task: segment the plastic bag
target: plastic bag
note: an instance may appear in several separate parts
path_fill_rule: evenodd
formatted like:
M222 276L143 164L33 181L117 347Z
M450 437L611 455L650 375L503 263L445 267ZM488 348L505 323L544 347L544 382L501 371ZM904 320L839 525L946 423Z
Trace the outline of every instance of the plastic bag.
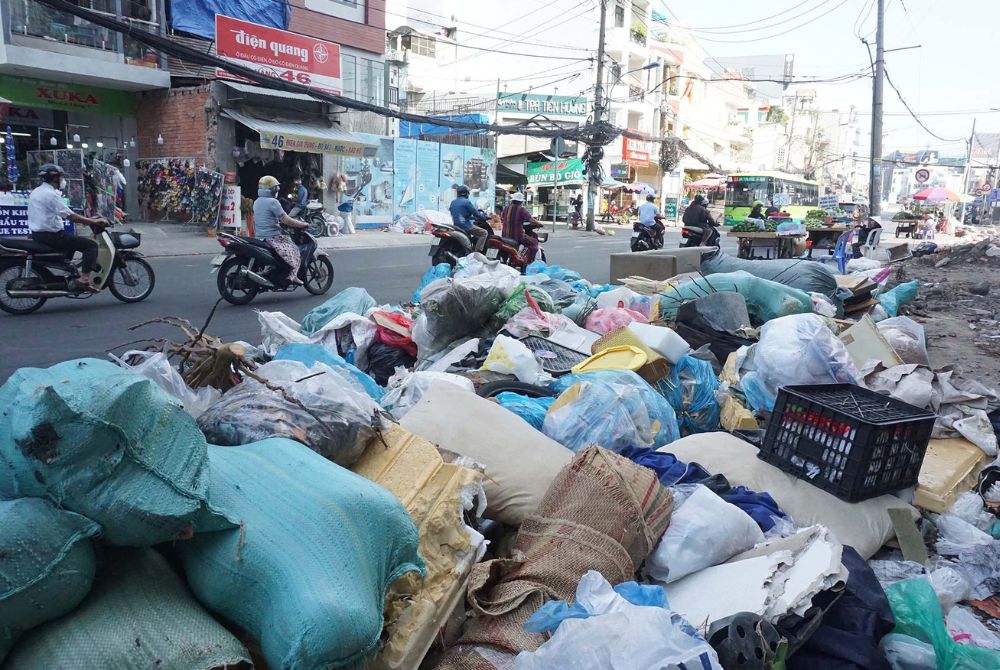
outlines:
M527 284L536 286L544 291L549 295L556 310L560 310L572 304L576 299L578 295L578 291L570 284L564 281L553 279L543 274L525 276L522 281Z
M951 507L947 510L947 514L958 516L979 529L988 532L996 521L996 517L985 510L982 496L972 491L966 491L957 497Z
M380 342L374 342L367 351L367 371L378 384L386 386L389 380L395 373L397 368L411 369L416 362L416 358L403 349Z
M450 276L452 269L450 263L439 263L426 271L422 278L419 287L412 293L411 300L414 303L420 303L423 289L435 280Z
M891 633L883 638L879 645L889 665L892 670L937 670L937 662L934 647L926 643L909 636L895 633Z
M376 402L381 402L384 391L372 378L334 352L318 344L306 343L308 344L294 343L282 346L274 355L274 360L288 360L297 361L310 368L317 362L322 363L332 368L339 368L348 372Z
M415 321L412 331L412 338L417 345L420 357L425 358L446 348L450 343L479 333L504 302L518 286L518 278L503 273L488 273L474 277L461 279L442 279L433 282L425 288L422 297L423 312Z
M246 379L223 395L222 399L200 417L198 424L210 441L217 445L233 446L247 444L272 437L283 437L295 440L340 465L348 467L358 459L381 422L381 409L349 372L317 362L310 367L293 360L276 360L259 367L256 375L283 389L284 393L272 390L253 379ZM286 399L286 395L299 403Z
M348 362L362 370L367 367L367 349L375 340L377 326L372 320L366 317L351 313L347 313L335 318L329 322L311 336L310 342L320 345L329 350L338 352Z
M935 546L939 554L950 556L958 556L964 550L977 545L987 545L994 541L992 535L981 530L964 519L956 515L946 514L934 517L934 523L938 532L938 538Z
M685 301L695 299L716 291L739 292L745 299L748 310L754 324L762 324L777 318L794 314L808 313L812 312L812 300L807 292L758 277L744 271L730 273L714 274L706 278L696 278L665 291L661 296L659 304L659 321L673 319L679 306Z
M500 330L515 315L526 309L531 309L536 312L544 312L551 313L556 311L551 299L545 291L538 286L519 284L511 295L500 307L494 315L491 321L491 329Z
M311 339L302 333L300 324L281 312L257 311L258 319L261 329L261 344L260 348L268 357L273 356L278 349L288 343L308 343Z
M417 348L410 335L401 333L391 328L382 325L383 322L391 322L399 326L401 330L410 331L414 321L404 314L382 311L376 313L383 321L379 321L376 330L375 341L404 350L412 357L416 358Z
M365 289L357 287L350 287L341 291L307 313L301 324L301 331L307 335L311 335L335 318L343 314L350 313L365 316L367 312L378 305Z
M914 280L896 286L888 292L882 293L876 296L877 301L886 311L890 317L896 317L900 308L911 301L916 297L919 286L919 281Z
M985 626L970 609L959 605L949 609L946 618L946 625L949 633L954 640L962 644L996 651L1000 651L1000 640L995 633Z
M525 307L507 320L503 328L507 333L517 338L522 338L528 335L535 334L547 337L552 333L560 329L563 325L564 320L576 328L575 324L560 314L553 314L536 311L530 307Z
M455 280L474 277L485 274L497 274L519 279L520 275L518 271L498 260L488 260L483 254L476 252L459 259L457 265L454 275Z
M541 431L547 411L555 401L555 397L548 397L534 398L512 392L503 392L494 397L500 405L517 415L536 429Z
M652 579L666 583L672 582L702 569L720 564L764 541L763 533L751 517L737 507L725 501L703 485L697 485L695 489L672 515L670 525L655 549L645 563L645 573Z
M516 670L660 670L677 667L700 668L707 670L722 670L714 649L680 616L666 608L665 597L662 605L635 605L613 589L604 577L592 569L580 579L573 608L581 608L587 617L577 616L561 620L554 634L534 652L520 652L515 661ZM645 594L650 590L636 585L634 593Z
M972 586L964 573L958 569L948 566L942 566L932 571L929 576L933 588L938 598L943 613L949 612L956 604L967 599L970 595Z
M835 299L838 287L832 270L821 263L806 261L799 259L752 260L733 257L722 251L701 263L701 272L709 276L708 281L714 284L714 275L744 271L762 279L771 281L809 293L818 293L830 299Z
M581 274L574 271L563 268L557 265L548 265L544 262L540 260L536 260L527 266L525 270L525 275L532 275L542 273L553 279L571 283L582 280Z
M814 314L799 314L776 319L765 324L760 330L760 342L752 347L752 360L748 362L751 366L741 380L741 386L753 411L773 410L779 386L805 384L848 383L863 385L863 379L841 340L830 331L821 317Z
M642 409L651 421L653 433L653 446L659 447L679 439L680 436L675 412L667 399L650 386L644 379L634 372L626 370L603 370L560 376L548 387L556 393L562 393L579 382L584 381L594 385L602 384L623 386L638 393L637 399L642 402ZM630 402L637 396L627 395ZM638 443L631 446L643 446Z
M519 341L505 335L498 335L493 344L481 369L504 374L512 374L521 382L532 384L545 384L551 381L551 376L543 370L541 365L526 345Z
M685 434L714 431L719 429L720 409L714 393L720 384L710 363L685 354L669 372L668 383L670 389L665 396L675 411L681 433Z
M475 387L471 380L461 376L443 372L419 371L405 374L401 379L390 379L390 388L385 394L382 404L385 409L391 412L396 419L401 419L420 399L428 387L437 382L450 383L463 388L471 393L475 393Z
M205 387L197 390L189 387L164 353L133 350L127 352L120 358L109 354L109 357L122 367L153 381L162 389L182 403L186 411L195 419L222 396L222 392L212 387Z
M898 354L905 364L930 365L925 340L925 331L923 326L906 316L889 318L878 322L877 326L880 332L894 350Z
M648 319L640 313L624 308L610 307L596 310L586 318L586 329L604 336L614 330L628 325L633 322L648 323Z
M954 641L948 633L935 593L929 581L918 578L905 580L892 585L885 590L896 621L896 627L893 632L910 636L933 646L935 654L937 670L996 670L1000 665L1000 653L989 650L963 646Z

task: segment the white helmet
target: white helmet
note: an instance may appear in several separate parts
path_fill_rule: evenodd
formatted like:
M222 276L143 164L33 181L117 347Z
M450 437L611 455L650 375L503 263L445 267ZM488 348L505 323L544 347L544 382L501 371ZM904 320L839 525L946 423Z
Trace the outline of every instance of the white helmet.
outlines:
M518 191L511 194L510 198L512 202L524 202L525 198L524 194Z

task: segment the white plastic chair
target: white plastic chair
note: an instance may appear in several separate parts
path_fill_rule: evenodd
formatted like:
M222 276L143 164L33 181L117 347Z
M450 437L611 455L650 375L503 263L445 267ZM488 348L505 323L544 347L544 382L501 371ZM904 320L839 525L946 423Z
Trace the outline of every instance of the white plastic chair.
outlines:
M884 259L878 256L878 246L880 241L882 230L881 228L876 228L869 232L866 242L860 246L863 257L874 260L882 260Z

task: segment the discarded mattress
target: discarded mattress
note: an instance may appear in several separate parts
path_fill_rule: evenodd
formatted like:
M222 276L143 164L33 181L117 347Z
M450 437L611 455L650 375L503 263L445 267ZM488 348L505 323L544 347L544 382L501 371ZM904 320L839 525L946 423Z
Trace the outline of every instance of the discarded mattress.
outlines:
M887 510L894 507L911 508L895 496L886 495L856 503L849 503L796 478L757 458L757 449L748 443L727 433L717 432L691 435L658 450L673 454L682 461L698 463L711 473L724 475L733 486L743 485L753 490L769 493L798 527L806 527L818 524L828 527L836 541L853 547L866 561L895 534Z
M452 384L436 383L427 389L422 397L400 421L402 427L428 440L444 450L471 458L485 467L486 516L512 526L519 527L529 515L534 514L550 485L560 471L573 457L573 452L547 437L501 406Z

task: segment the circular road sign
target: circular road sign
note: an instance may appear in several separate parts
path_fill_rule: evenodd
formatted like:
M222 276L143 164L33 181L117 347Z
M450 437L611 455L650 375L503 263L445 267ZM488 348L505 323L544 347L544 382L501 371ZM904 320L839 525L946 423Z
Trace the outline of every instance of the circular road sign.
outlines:
M925 168L920 168L915 173L915 178L917 182L922 184L927 182L930 177L930 172Z

